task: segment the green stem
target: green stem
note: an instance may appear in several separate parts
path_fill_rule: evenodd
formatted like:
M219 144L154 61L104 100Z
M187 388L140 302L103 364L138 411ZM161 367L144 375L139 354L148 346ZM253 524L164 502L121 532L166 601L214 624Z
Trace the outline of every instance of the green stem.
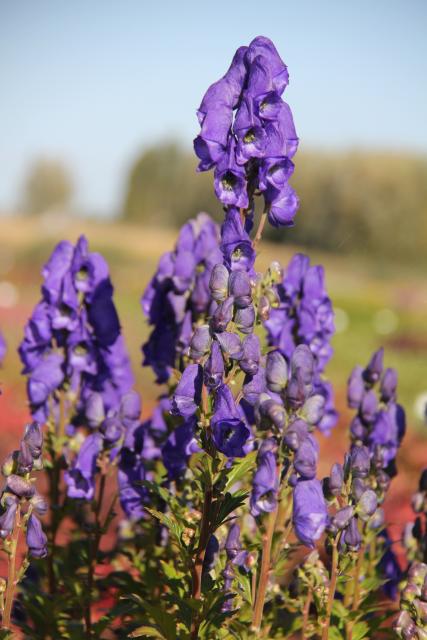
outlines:
M5 597L5 603L2 624L3 629L11 629L11 616L17 580L16 579L16 556L21 526L20 521L20 507L18 504L16 511L13 530L12 532L11 545L8 557L8 576Z
M192 569L192 597L196 600L201 600L202 573L204 560L206 549L210 535L210 515L212 503L213 493L212 487L207 487L205 493L202 518L200 532L200 537ZM196 640L198 637L199 627L201 622L198 615L194 613L191 628L191 636L192 640Z
M252 244L253 244L254 249L257 246L262 238L262 235L264 227L265 226L268 214L267 210L262 213L256 233Z
M333 604L335 596L336 587L338 574L338 562L339 558L338 549L338 542L339 536L333 540L332 545L333 550L332 555L331 577L330 581L327 605L326 620L323 629L322 636L322 640L328 640L330 622Z
M100 542L102 537L103 526L101 523L100 518L106 485L106 473L102 471L100 482L98 497L95 509L95 521L94 526L95 532L93 538L89 535L89 550L87 582L87 592L85 612L86 639L90 640L93 638L92 629L92 618L91 614L93 597L94 573L97 565L97 561ZM114 504L114 500L110 510L112 510ZM105 522L107 522L108 514Z
M304 606L303 613L302 637L302 640L306 640L307 636L307 629L309 621L310 605L311 607L312 597L312 592L311 588L309 588Z

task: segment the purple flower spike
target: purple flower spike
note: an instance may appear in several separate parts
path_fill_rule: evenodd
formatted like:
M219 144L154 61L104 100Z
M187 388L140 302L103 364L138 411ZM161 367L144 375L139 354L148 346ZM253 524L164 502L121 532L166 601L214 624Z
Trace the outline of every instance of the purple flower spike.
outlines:
M224 547L225 547L226 552L228 560L234 560L237 555L241 549L240 534L240 529L239 524L235 523L230 526Z
M272 439L267 439L262 444L259 451L257 459L257 468L252 482L253 488L250 500L250 506L252 515L256 517L264 513L268 513L274 511L277 506L277 496L279 485L279 480L277 472L276 445Z
M176 415L180 415L184 417L190 417L195 413L200 403L203 380L203 376L202 367L198 364L193 364L187 366L183 373L181 378L176 388L172 401L172 413Z
M327 510L320 482L316 479L299 481L294 488L293 497L293 523L296 535L300 541L305 545L312 548L315 546L315 542L320 538L327 524Z
M293 220L299 207L299 199L294 190L287 182L280 190L278 190L269 186L265 193L266 205L268 209L268 219L271 225L275 227L288 226L293 226Z
M358 409L362 401L365 390L365 386L363 378L363 368L360 366L355 366L350 376L348 381L347 392L347 401L350 408Z
M251 283L248 274L244 271L235 271L230 274L229 287L230 295L234 297L236 307L242 309L248 307L252 301L252 296Z
M342 488L344 480L344 471L342 465L338 463L336 463L332 466L328 482L328 486L329 490L332 495L336 496L340 495Z
M224 374L224 361L220 345L217 341L213 341L210 354L204 366L204 384L210 389L215 389L222 383Z
M267 385L270 390L277 393L281 393L286 387L288 380L288 367L285 359L279 351L272 351L267 355L266 368L266 375Z
M226 385L221 385L216 392L214 408L214 412L211 421L213 440L217 449L229 457L244 457L246 454L245 446L251 434L249 429L244 420L242 412L237 407L233 396L230 390Z
M258 371L261 354L261 347L259 339L255 334L249 334L243 341L242 345L243 351L243 355L239 363L242 370L249 375L255 375Z
M272 41L266 37L262 36L257 36L250 44L246 56L247 63L252 63L259 55L268 63L269 71L269 75L271 79L271 88L280 95L282 94L289 82L289 75L286 66L280 57Z
M319 446L316 440L309 434L302 442L295 455L294 462L294 467L301 477L306 480L310 480L314 478L316 474L319 452Z
M31 556L37 558L44 558L47 554L47 538L42 528L40 521L35 515L31 514L27 523L26 542Z

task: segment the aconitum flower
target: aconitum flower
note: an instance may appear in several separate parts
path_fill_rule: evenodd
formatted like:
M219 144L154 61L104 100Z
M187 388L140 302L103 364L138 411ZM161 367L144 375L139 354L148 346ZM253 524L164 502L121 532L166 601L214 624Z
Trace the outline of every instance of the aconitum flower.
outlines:
M203 380L203 373L201 365L195 364L191 364L186 367L178 384L175 390L172 401L172 410L174 414L186 417L192 416L196 411L200 403Z
M310 480L302 480L297 483L293 492L293 523L295 532L299 540L305 545L309 547L314 547L315 543L321 536L327 524L327 509L320 482L315 478Z
M252 483L252 491L250 501L251 514L255 517L265 513L273 512L277 506L277 502L279 486L279 481L276 456L277 450L277 446L273 439L267 439L261 445L257 458L257 469L254 475Z
M193 333L193 328L199 319L205 322L211 303L209 284L214 267L219 274L223 261L223 256L219 247L220 236L218 227L207 214L202 213L182 227L174 250L163 255L160 259L156 273L145 290L141 302L143 311L153 329L147 342L143 345L144 365L152 367L156 374L158 383L165 382L169 379L172 369L182 370L182 356L187 353Z
M245 447L251 434L250 430L245 421L243 412L236 406L234 398L228 386L222 384L215 392L214 412L211 419L212 435L214 443L217 449L229 457L244 457L247 452Z
M288 71L272 42L267 38L260 36L252 41L248 47L240 47L234 57L230 68L223 78L209 87L197 113L201 130L194 142L194 149L200 160L199 171L204 171L214 168L215 193L224 206L246 209L252 206L254 192L263 193L269 221L274 226L291 225L298 207L298 198L288 182L293 170L291 159L297 151L298 141L290 108L281 97L288 83Z
M165 466L171 479L176 479L183 475L187 467L188 458L194 453L200 451L195 435L196 421L194 417L190 417L182 424L173 430L162 449L162 459Z
M94 392L100 393L108 409L117 408L122 395L131 388L133 381L129 358L124 343L117 314L113 300L113 289L109 275L108 265L100 254L89 252L87 240L82 235L75 246L65 241L58 244L43 269L42 299L35 308L25 328L25 334L19 350L27 380L27 390L33 417L44 423L50 412L57 420L59 412L59 394L63 394L64 406L75 406L75 394L79 394L76 410L77 415L68 417L81 422L84 405L88 396Z
M64 477L68 487L68 494L70 498L89 500L93 499L95 492L95 477L97 466L97 459L102 450L103 443L103 439L100 433L94 433L87 436L80 449L76 459L70 469L66 472Z
M26 542L31 555L36 558L44 558L47 554L47 537L43 531L39 519L33 514L31 514L27 523Z
M267 330L268 343L276 348L289 361L298 344L308 346L314 358L314 367L316 374L313 380L313 385L318 393L325 398L325 408L322 419L318 426L322 430L327 432L335 425L337 416L333 402L332 387L322 377L326 365L332 354L331 339L334 332L333 311L331 301L325 288L323 267L311 266L309 258L302 254L296 254L291 260L287 268L283 273L279 284L270 285L269 293L274 292L277 303L269 311L264 323Z

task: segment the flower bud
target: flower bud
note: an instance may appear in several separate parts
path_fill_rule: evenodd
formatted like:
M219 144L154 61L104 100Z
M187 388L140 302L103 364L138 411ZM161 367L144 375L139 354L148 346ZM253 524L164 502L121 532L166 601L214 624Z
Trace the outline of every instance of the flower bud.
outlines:
M214 332L222 332L226 330L228 325L231 321L233 316L234 298L232 297L228 297L223 301L219 304L213 315L211 319L211 327Z
M236 308L246 308L252 303L252 295L250 279L246 271L240 270L231 272L229 279L229 291L231 296L234 296Z
M212 340L210 333L209 325L203 325L196 328L191 339L190 346L190 358L194 360L199 360L205 355L209 352Z
M368 431L361 421L359 417L355 416L352 421L350 425L350 430L351 434L355 440L359 440L364 442L368 434Z
M46 514L48 510L48 503L40 494L36 493L35 494L31 499L30 502L34 511L39 515L42 516L46 515Z
M370 459L369 450L364 446L354 446L351 451L350 460L351 470L353 477L358 478L365 478L369 475L370 467Z
M400 613L394 625L394 629L397 634L401 638L405 640L418 640L417 628L410 615L408 611L404 610L400 612Z
M294 408L298 408L302 406L305 400L311 393L314 367L314 361L313 356L309 348L305 345L298 345L293 353L291 357L291 377L288 386L287 394L289 404Z
M243 352L242 345L240 339L238 335L233 333L225 331L216 335L216 337L219 343L223 354L227 358L238 360L243 356Z
M30 498L34 495L35 491L34 485L20 476L15 474L13 474L7 477L7 489L16 495L21 498Z
M17 502L12 502L7 505L6 509L0 517L0 537L4 539L12 532L14 526L17 507Z
M121 423L117 417L109 417L103 422L102 426L101 431L104 435L105 441L107 446L111 446L119 440L123 433L123 428Z
M364 378L368 383L373 384L379 380L383 370L383 362L384 350L385 349L381 348L373 354L370 361L367 366L363 373Z
M281 393L285 388L288 381L288 368L286 360L278 350L268 353L266 363L266 374L267 386L272 392Z
M422 624L423 626L427 625L427 602L424 602L418 598L413 601L413 606L415 610L418 619Z
M21 440L20 449L18 453L17 460L17 472L20 474L27 474L32 470L33 466L33 457L30 448L28 444L25 440Z
M35 515L31 514L27 524L26 540L29 551L32 557L39 558L44 558L47 554L47 538L42 529L41 523Z
M39 423L34 422L26 426L24 437L25 441L29 447L31 454L35 459L40 457L42 453L43 440L43 436L41 427Z
M308 426L303 420L297 419L289 426L285 434L284 438L284 442L286 446L293 451L297 451L301 444L305 439L308 435Z
M361 497L368 487L366 482L365 479L359 478L360 477L355 477L352 481L351 490L352 496L356 501L360 500Z
M384 510L382 508L378 508L371 518L369 524L369 528L373 530L375 529L379 529L384 526L385 518Z
M328 482L328 489L332 495L337 496L341 494L342 487L344 480L344 473L342 465L338 463L336 463L332 466Z
M365 391L365 387L362 374L363 374L363 368L359 366L355 366L348 380L347 387L347 403L350 408L358 409L362 401L363 396Z
M362 520L368 520L375 512L378 505L378 501L375 492L371 489L367 489L360 497L357 507L357 512L359 516Z
M423 585L427 577L427 564L420 562L413 562L410 566L408 572L408 581L419 586Z
M313 479L316 475L317 466L319 451L319 447L316 440L309 434L303 441L296 452L294 460L294 466L296 470L302 478L308 480Z
M135 421L140 419L141 409L141 398L139 394L135 391L130 391L123 396L121 401L120 408L120 414L123 420L128 421Z
M365 393L362 400L360 407L360 415L363 421L368 424L372 423L375 419L378 408L378 403L376 395L374 391L370 390Z
M354 508L351 506L347 506L338 510L332 519L332 523L334 527L337 531L344 529L349 525L350 521L353 516L354 512Z
M86 404L85 412L87 420L89 427L94 429L99 427L105 418L104 404L102 396L100 393L92 393L88 398Z
M361 537L358 526L358 522L356 517L352 517L343 535L344 542L351 550L356 551L360 548L361 542Z
M317 394L309 397L305 402L301 410L301 414L304 419L311 425L315 425L319 423L324 414L325 404L325 399L323 395Z
M254 334L250 334L244 339L242 344L243 352L242 358L241 358L239 363L242 370L249 375L255 375L258 371L261 354L261 348L259 338Z
M213 267L211 274L209 283L209 287L211 294L212 298L218 302L224 301L227 296L228 292L228 286L229 274L228 270L223 264L218 264Z
M210 389L215 389L221 384L222 384L224 372L224 361L220 346L217 341L213 341L211 348L211 352L204 366L204 384Z
M258 409L262 422L264 422L263 418L272 423L277 429L281 430L284 428L286 421L286 411L283 405L280 404L266 394L261 394L259 401L259 405Z
M267 297L263 295L259 297L258 310L259 315L263 321L264 321L268 320L270 315L271 305Z
M256 318L255 309L252 303L249 306L243 309L237 309L234 316L234 321L237 328L240 331L244 334L252 333L254 326Z
M398 381L397 376L395 369L391 368L387 368L382 378L381 383L380 392L382 401L387 403L396 399L396 390Z

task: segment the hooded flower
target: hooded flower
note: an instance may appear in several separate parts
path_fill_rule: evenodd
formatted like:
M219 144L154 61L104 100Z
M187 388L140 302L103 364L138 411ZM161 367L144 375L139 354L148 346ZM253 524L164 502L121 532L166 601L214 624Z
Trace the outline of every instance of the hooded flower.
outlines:
M261 445L257 458L257 469L254 475L252 483L252 492L250 502L251 513L255 517L267 512L271 512L275 510L277 506L277 500L279 485L279 480L277 466L276 451L277 447L273 439L267 439Z
M293 523L295 532L299 540L305 545L309 547L314 547L315 543L321 536L326 526L327 520L327 509L320 482L316 479L298 481L294 489L293 496Z
M215 396L214 412L211 420L212 434L214 443L218 450L229 457L241 457L245 456L247 452L245 446L250 436L250 430L245 421L243 413L236 405L232 394L228 386L222 384L217 390Z
M201 365L195 364L191 364L186 367L178 384L175 390L172 401L172 410L174 414L186 417L192 416L196 411L200 403L203 380L203 371Z
M31 514L27 523L26 542L31 556L37 558L44 558L47 554L47 538L44 532L43 532L41 524L39 520L35 515Z
M93 500L95 489L95 476L97 465L97 459L102 449L102 436L98 433L93 433L86 438L71 469L65 473L65 478L68 488L68 494L70 498L89 500Z

